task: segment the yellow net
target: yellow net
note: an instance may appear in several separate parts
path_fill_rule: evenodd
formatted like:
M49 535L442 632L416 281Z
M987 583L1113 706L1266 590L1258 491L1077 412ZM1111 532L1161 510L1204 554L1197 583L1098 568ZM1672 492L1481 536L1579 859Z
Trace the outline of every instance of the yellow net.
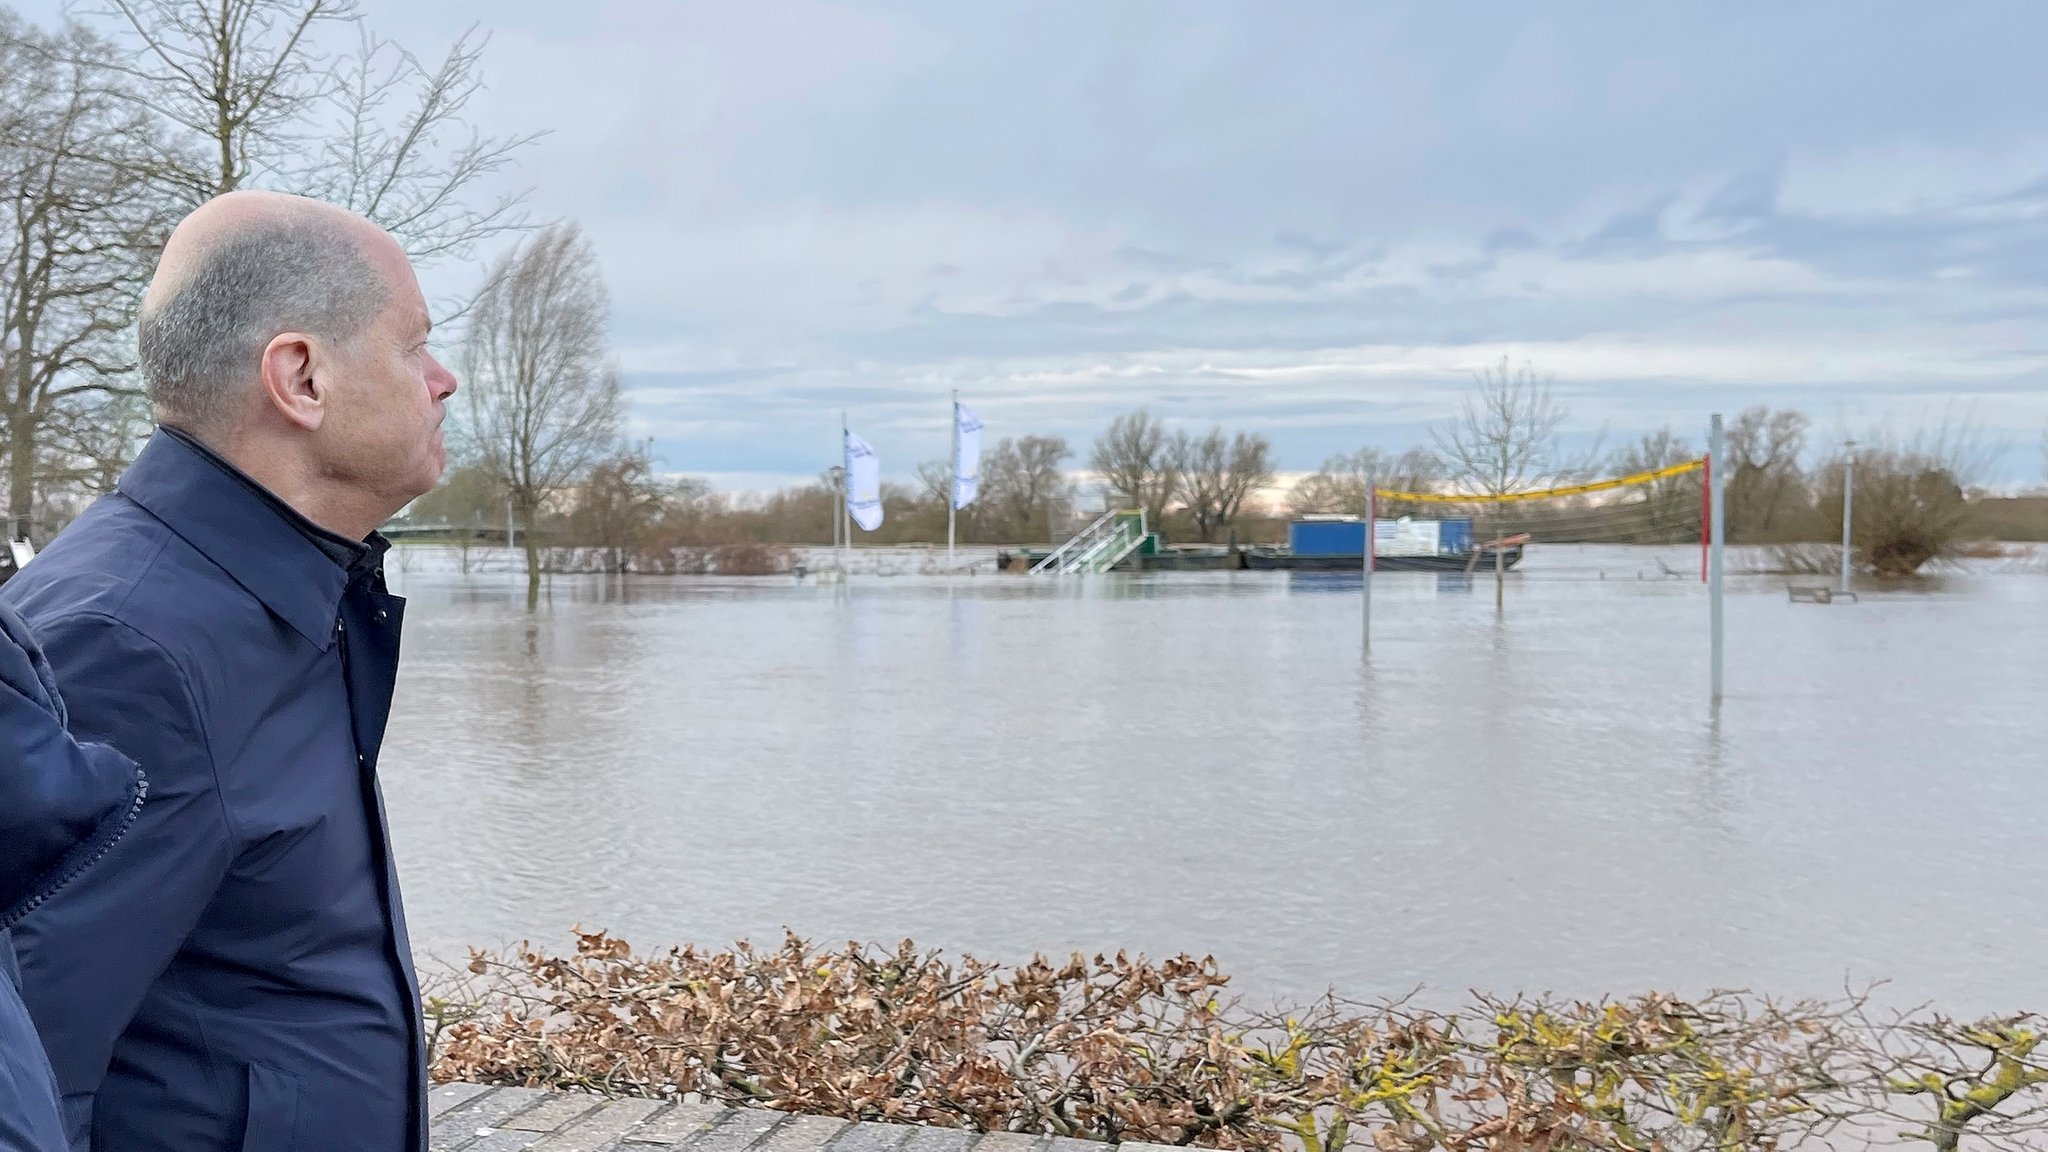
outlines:
M1519 535L1542 544L1610 545L1674 545L1699 542L1704 531L1705 461L1689 460L1606 479L1588 480L1532 491L1486 494L1378 489L1375 516L1388 519L1469 520L1475 539L1502 539Z
M1376 495L1383 500L1430 504L1503 504L1558 499L1652 484L1703 470L1705 460L1695 460L1627 476L1537 491L1508 493L1495 495L1407 492L1377 488Z

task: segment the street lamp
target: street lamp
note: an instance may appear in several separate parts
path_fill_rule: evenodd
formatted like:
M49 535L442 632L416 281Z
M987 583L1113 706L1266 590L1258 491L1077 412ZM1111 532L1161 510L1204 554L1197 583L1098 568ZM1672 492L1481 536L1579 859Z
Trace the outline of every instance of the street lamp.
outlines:
M1844 442L1844 479L1842 547L1840 566L1840 592L1846 596L1851 592L1851 565L1852 545L1854 452L1857 446L1855 441L1849 440Z
M835 496L835 503L831 515L834 549L839 548L841 544L842 520L842 511L845 505L845 469L843 465L834 465L828 469L827 475L829 476Z

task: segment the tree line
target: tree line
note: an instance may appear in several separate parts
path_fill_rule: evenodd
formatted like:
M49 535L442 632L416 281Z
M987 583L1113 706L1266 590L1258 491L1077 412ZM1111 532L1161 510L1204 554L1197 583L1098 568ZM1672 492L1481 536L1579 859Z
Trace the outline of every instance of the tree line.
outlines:
M1144 508L1153 525L1177 540L1220 540L1256 511L1251 499L1274 483L1270 442L1260 433L1171 430L1143 409L1117 417L1093 445L1086 463L1096 483L1085 486L1073 469L1077 455L1067 438L1051 435L1006 436L989 447L979 462L979 496L957 514L957 539L966 544L1041 544L1071 532L1081 518L1107 508ZM496 536L509 521L525 526L532 546L599 550L612 571L651 566L645 558L670 550L743 544L824 545L832 542L841 499L836 476L828 471L803 484L752 497L715 492L702 479L662 475L648 443L621 446L599 459L574 483L540 495L529 521L501 479L504 470L477 454L464 459L441 488L416 502L407 514L416 523ZM917 465L912 483L883 483L884 525L858 539L869 544L937 543L946 538L951 462L942 458Z
M983 456L981 498L959 514L959 540L971 544L1055 543L1101 510L1137 507L1169 541L1263 543L1280 540L1288 517L1363 513L1369 476L1385 491L1496 496L1669 470L1701 459L1706 445L1663 426L1616 447L1563 448L1555 434L1568 415L1533 367L1502 362L1479 373L1460 413L1431 430L1431 440L1394 453L1373 446L1335 455L1288 487L1279 485L1270 441L1257 432L1174 428L1143 407L1114 417L1082 458L1062 436L1032 435L1000 440ZM647 443L623 448L593 464L585 481L543 500L528 528L531 545L598 550L607 570L662 570L675 549L830 544L841 500L832 474L758 497L718 493L700 479L663 477ZM1864 568L1900 575L1957 552L1986 528L1977 484L1986 459L1967 429L1946 429L1906 440L1876 434L1856 450L1856 550ZM1729 421L1723 455L1727 540L1739 546L1837 542L1847 447L1814 455L1809 417L1795 410L1759 406ZM1529 533L1540 541L1671 545L1697 542L1703 530L1705 472L1683 471L1599 495L1499 504L1482 500L1450 505L1392 498L1379 501L1380 516L1472 516L1480 534ZM913 484L884 483L885 524L859 541L876 544L936 543L945 540L949 464L936 459L917 466ZM491 468L473 461L412 510L417 521L494 530L505 521L506 494Z

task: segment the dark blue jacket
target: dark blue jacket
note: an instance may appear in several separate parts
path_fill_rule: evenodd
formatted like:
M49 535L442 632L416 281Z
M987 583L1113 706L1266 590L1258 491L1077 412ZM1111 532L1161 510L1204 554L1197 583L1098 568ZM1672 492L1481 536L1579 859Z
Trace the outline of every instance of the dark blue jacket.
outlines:
M67 732L64 706L45 658L17 614L0 604L0 1152L61 1152L65 1145L57 1087L18 990L18 972L8 929L97 862L136 819L146 789L137 766L107 747L78 744Z
M150 803L102 863L15 930L26 999L62 1089L73 1144L115 1152L424 1152L424 1058L417 991L375 770L395 677L403 602L385 592L377 553L352 569L336 562L276 500L193 445L159 431L119 483L0 591L34 626L65 689L74 732L125 750L149 771Z

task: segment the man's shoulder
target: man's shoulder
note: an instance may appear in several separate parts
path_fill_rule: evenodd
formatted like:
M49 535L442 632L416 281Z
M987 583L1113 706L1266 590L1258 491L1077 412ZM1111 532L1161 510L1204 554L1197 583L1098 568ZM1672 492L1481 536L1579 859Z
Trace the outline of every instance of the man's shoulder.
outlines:
M211 647L205 639L239 617L259 621L265 614L261 604L218 567L145 509L117 493L100 499L5 586L3 596L52 647L52 632L123 632L172 658L195 655Z

